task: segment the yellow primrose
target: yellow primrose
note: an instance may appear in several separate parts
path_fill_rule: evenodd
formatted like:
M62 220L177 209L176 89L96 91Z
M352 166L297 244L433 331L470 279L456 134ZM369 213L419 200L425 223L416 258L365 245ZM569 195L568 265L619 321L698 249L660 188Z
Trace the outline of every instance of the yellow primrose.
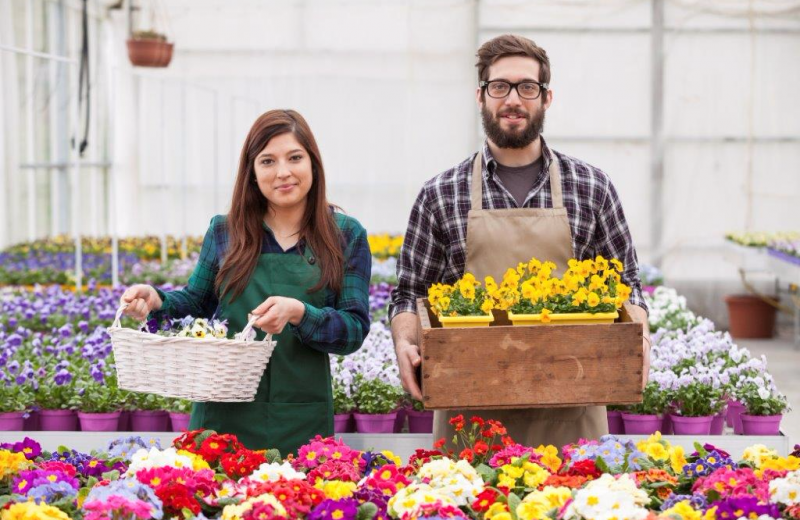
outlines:
M53 506L45 504L37 504L32 501L27 502L22 502L11 505L8 509L4 510L0 516L4 520L70 520L69 516L59 509Z
M682 520L702 520L703 513L692 508L687 500L684 500L677 503L672 507L663 512L663 516L671 516L679 518Z
M356 489L356 483L352 482L346 482L337 480L329 481L325 481L318 479L314 486L316 488L322 491L326 496L328 498L335 500L351 497Z
M756 465L759 469L765 460L773 458L778 458L779 455L777 451L769 448L762 444L756 444L745 449L742 458L747 461L752 462Z
M672 469L675 474L680 474L687 463L685 456L684 448L679 445L674 445L668 448L670 464Z

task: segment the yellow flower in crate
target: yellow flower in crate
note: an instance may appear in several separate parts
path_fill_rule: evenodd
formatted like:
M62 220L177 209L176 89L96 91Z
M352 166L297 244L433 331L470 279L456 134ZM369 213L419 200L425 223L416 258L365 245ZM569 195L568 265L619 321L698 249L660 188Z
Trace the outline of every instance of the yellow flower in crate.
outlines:
M456 281L453 285L435 284L428 288L428 299L431 309L439 318L440 323L444 326L486 326L493 320L492 311L496 304L494 298L471 273L466 273L462 278ZM500 291L493 280L489 276L486 280L487 285L493 288L496 294Z
M498 289L497 283L496 282L492 276L486 276L484 284L487 292L491 295L495 293Z

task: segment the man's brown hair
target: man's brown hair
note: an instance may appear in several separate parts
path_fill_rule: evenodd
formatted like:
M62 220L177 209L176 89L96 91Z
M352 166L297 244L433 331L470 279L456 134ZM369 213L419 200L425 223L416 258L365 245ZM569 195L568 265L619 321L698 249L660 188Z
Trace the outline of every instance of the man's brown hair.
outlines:
M476 63L479 81L488 81L489 67L501 58L512 56L527 56L539 62L540 68L538 82L550 84L550 63L546 51L531 40L521 36L506 34L494 38L484 43L477 52L478 62Z

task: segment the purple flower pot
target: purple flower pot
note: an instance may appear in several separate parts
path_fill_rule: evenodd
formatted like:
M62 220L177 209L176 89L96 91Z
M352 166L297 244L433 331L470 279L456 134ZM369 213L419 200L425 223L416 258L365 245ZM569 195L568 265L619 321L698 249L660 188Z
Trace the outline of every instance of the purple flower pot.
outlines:
M131 412L128 410L122 410L119 418L118 429L117 431L131 431Z
M188 430L189 422L190 424L191 414L189 413L169 412L169 415L171 423L171 427L173 432L183 432Z
M351 433L355 431L355 424L353 418L352 413L345 414L334 414L334 433Z
M409 433L432 433L433 429L433 411L428 410L424 411L416 411L410 408L407 412L409 428Z
M782 414L766 416L756 416L743 413L740 417L742 423L743 435L780 435L780 425L782 418Z
M731 417L734 434L740 435L743 433L741 415L746 412L746 406L738 401L732 401L729 406L729 413Z
M671 415L674 433L676 435L709 435L714 416L694 417L685 417L678 415Z
M726 413L725 418L727 426L732 428L734 424L733 419L734 409L733 404L739 402L731 398L728 398L727 401Z
M714 416L711 424L710 433L712 435L722 435L724 430L725 423L728 411L724 410L715 416Z
M23 431L25 419L24 418L25 412L4 412L0 414L0 431Z
M672 420L671 414L666 412L662 416L661 430L660 431L662 435L672 435L674 430L674 426Z
M406 408L400 408L395 412L397 412L393 433L401 433L405 424L405 420L407 415L407 411Z
M615 434L613 435L621 434L625 434L624 423L622 417L622 412L617 410L607 410L608 430L609 434Z
M107 432L117 431L119 423L120 411L115 412L105 413L92 413L78 412L78 418L79 418L82 431Z
M626 434L650 435L658 431L662 424L662 418L657 415L642 415L623 412L622 417L624 424Z
M78 417L74 410L40 410L40 423L42 431L76 431L78 428Z
M387 414L366 414L354 413L357 433L393 433L397 412L392 412Z
M40 416L38 410L33 410L29 412L28 417L24 421L24 431L40 431Z
M168 431L168 424L169 416L166 411L148 411L138 410L132 412L131 417L132 431L143 432L164 432Z

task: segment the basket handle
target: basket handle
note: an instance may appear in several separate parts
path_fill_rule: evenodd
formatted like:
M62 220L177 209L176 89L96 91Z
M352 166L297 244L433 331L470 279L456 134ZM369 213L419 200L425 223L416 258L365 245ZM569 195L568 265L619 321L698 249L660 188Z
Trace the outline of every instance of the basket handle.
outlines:
M251 315L251 316L243 330L241 332L241 337L246 337L252 330L255 323L262 315ZM262 341L267 342L271 341L272 337L272 333L266 333L266 334Z
M122 303L117 310L116 313L114 321L112 325L112 327L117 328L121 328L121 318L124 311L129 305L128 303Z

